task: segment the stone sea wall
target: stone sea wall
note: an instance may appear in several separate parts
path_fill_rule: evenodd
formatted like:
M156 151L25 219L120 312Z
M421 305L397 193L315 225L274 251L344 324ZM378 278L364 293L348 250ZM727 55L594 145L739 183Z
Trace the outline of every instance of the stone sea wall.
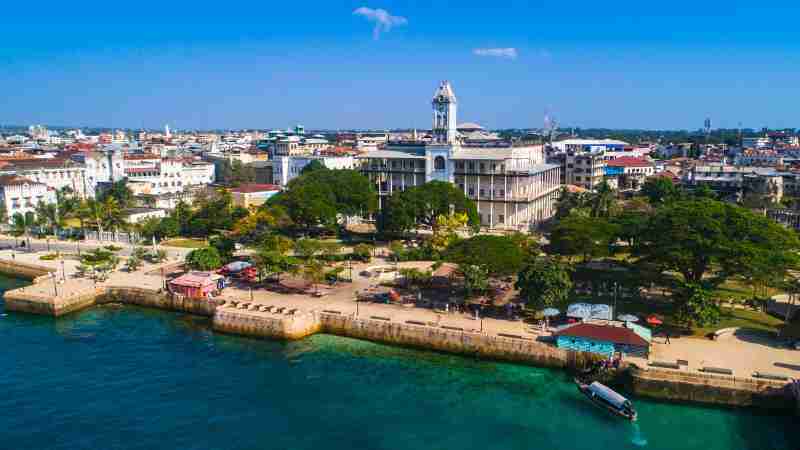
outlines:
M403 346L407 346L478 357L548 367L566 367L571 360L568 352L531 339L523 339L499 337L429 326L370 319L360 319L348 316L320 313L321 332Z
M49 268L42 266L25 263L16 261L12 261L0 259L0 273L14 277L30 280L34 282L41 281L39 280L43 277L49 276L49 274L56 271L56 269Z
M792 409L795 404L789 386L786 382L696 373L691 373L678 370L646 369L630 366L628 373L630 377L628 381L630 391L638 395L662 400L732 406L752 406L773 409Z
M321 326L317 315L313 313L304 313L288 316L279 314L257 313L245 310L238 310L234 308L219 308L213 318L213 329L217 331L246 336L265 338L295 340L304 338L320 331Z

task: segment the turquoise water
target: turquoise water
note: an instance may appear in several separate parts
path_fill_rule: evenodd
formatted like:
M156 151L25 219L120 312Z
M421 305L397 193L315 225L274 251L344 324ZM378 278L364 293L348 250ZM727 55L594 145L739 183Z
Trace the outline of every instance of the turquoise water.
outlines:
M587 404L562 372L502 364L386 346L331 336L319 336L293 343L254 340L211 333L206 320L190 316L129 307L104 306L59 319L4 312L0 306L0 335L4 344L0 359L0 448L17 449L428 449L665 449L674 450L800 449L795 418L719 409L656 403L633 398L641 417L637 425L618 420ZM0 278L0 285L9 286L12 281Z

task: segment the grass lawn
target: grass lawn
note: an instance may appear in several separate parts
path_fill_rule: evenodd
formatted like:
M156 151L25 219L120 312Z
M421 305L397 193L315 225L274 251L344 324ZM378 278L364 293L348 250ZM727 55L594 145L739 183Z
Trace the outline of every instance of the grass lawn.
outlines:
M202 248L208 246L208 241L203 239L183 238L178 238L161 242L161 246L168 246L184 248Z
M752 287L740 280L734 279L730 279L721 284L714 292L713 295L723 299L732 298L735 300L743 301L753 298L753 292ZM767 288L766 292L769 297L783 293L782 291L772 288Z
M783 324L782 320L766 313L740 308L722 308L721 318L719 323L713 326L704 328L694 328L688 334L693 337L704 337L710 333L723 328L737 327L769 332L778 332ZM626 313L636 315L643 319L648 315L655 313L663 318L665 328L675 330L676 334L681 329L681 334L688 333L675 319L673 305L669 302L648 302L630 299L617 299L617 315ZM570 303L581 301L591 303L605 303L613 306L614 302L613 298L604 298L600 297L595 300L584 297L570 299Z

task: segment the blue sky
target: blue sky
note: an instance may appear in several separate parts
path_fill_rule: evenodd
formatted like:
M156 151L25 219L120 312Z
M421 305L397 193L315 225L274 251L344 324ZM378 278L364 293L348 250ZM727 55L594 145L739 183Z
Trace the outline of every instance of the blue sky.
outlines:
M800 127L800 35L795 26L800 8L789 1L751 2L728 1L612 2L471 1L365 1L245 2L159 1L117 2L47 1L3 4L0 14L0 125L37 123L118 127L231 128L286 127L300 122L308 128L362 128L429 127L431 97L439 80L451 79L460 103L459 121L474 121L489 127L540 127L546 109L564 126L634 128L701 128L705 117L711 117L715 127Z

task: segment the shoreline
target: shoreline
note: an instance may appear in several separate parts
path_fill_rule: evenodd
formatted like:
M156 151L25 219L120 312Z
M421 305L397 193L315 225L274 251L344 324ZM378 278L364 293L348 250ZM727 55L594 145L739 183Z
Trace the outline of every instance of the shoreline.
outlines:
M212 330L242 336L283 340L299 340L317 333L322 333L411 348L454 354L481 359L560 369L579 368L594 355L561 349L525 336L492 336L454 327L441 327L434 323L412 321L398 322L386 317L358 317L333 310L299 312L236 299L192 299L147 288L116 285L100 285L65 297L35 295L24 288L9 290L4 294L6 310L57 317L97 305L116 303L198 315L210 318ZM629 364L614 380L635 395L664 401L734 407L752 407L800 412L800 404L793 400L789 383L766 380L755 380L730 376L691 373ZM49 269L38 267L45 273L31 278L33 265L4 262L0 266L1 273L42 282L51 277ZM19 275L13 273L17 268Z

